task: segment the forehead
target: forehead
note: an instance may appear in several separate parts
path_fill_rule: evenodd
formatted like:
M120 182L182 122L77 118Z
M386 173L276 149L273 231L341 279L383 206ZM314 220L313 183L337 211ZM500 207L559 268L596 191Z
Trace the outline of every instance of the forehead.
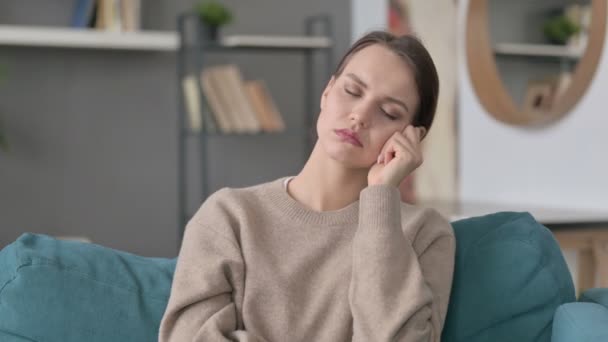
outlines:
M383 45L377 44L373 44L360 50L350 57L342 73L344 75L352 73L359 77L370 87L377 90L388 93L387 95L397 95L411 92L416 90L413 72L409 64L403 58Z

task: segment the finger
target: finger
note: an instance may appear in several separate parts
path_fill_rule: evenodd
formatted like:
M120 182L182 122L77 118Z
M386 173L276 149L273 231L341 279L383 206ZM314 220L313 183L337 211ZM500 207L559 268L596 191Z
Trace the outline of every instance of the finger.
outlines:
M396 156L399 156L403 158L411 160L416 166L416 167L420 166L423 162L423 158L422 151L418 148L415 147L408 143L404 143L396 140L394 145L396 152Z
M387 149L390 143L390 139L391 141L390 137L385 143L381 149L378 156L378 163L380 164L385 162L385 152Z
M403 156L401 157L408 158L417 159L418 155L420 154L416 148L408 141L401 141L397 140L394 145L395 147L396 155Z
M417 134L415 130L414 133L404 134L399 134L394 138L397 140L412 146L414 148L418 148L420 141L417 136ZM412 134L414 134L413 138Z
M407 133L405 132L407 131L413 128L414 128L412 124L407 124L401 132L403 134Z
M416 143L420 141L419 131L417 127L410 126L408 126L412 128L406 130L404 135L409 138L409 140Z
M409 124L402 130L402 132L400 133L405 134L409 131L415 130L416 129L413 125Z
M394 141L391 141L391 144L387 145L389 146L384 150L382 154L383 158L383 162L384 164L388 164L393 158L394 160L395 154Z
M378 163L386 163L388 162L386 158L388 152L387 152L393 142L395 134L399 133L397 132L396 131L394 135L388 138L381 149L380 153L378 157Z
M421 140L425 137L427 133L427 129L424 127L419 127L421 132L420 135Z

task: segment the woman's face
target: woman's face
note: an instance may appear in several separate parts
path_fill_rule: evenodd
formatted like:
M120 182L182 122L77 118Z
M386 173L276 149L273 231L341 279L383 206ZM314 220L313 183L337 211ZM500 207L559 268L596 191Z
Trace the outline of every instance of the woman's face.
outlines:
M388 48L378 44L373 44L362 49L352 55L339 77L330 80L321 97L321 110L317 124L317 130L320 145L330 158L341 162L349 167L360 168L369 168L375 163L386 141L397 131L401 131L411 123L419 103L419 97L412 70L404 60Z

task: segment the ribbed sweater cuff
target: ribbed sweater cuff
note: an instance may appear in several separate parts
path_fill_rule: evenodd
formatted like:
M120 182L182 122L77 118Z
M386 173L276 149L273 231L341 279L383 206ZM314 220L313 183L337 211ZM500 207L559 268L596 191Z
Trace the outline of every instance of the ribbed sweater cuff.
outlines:
M377 229L390 226L399 227L401 222L400 207L401 209L400 193L397 187L390 185L372 185L364 189L360 194L359 223L360 228Z

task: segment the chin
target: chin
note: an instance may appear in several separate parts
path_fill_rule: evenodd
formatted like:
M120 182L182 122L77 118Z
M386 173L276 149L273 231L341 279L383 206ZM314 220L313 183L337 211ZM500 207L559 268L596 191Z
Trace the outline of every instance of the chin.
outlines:
M352 168L368 168L372 166L375 161L366 161L364 157L365 157L362 149L352 149L348 146L342 142L336 141L331 141L327 142L321 142L321 146L326 156L342 164L347 167Z

